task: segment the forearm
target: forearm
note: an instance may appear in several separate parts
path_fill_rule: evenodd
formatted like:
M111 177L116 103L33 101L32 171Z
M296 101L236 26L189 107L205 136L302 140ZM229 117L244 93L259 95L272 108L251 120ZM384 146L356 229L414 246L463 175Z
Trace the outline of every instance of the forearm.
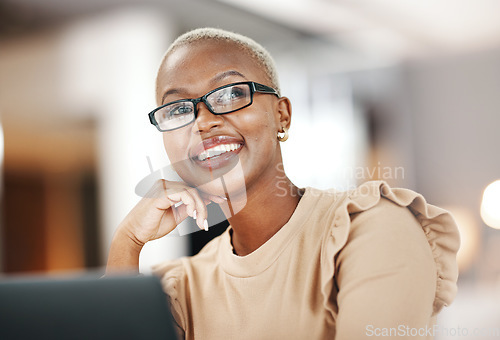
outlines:
M142 249L143 245L125 232L125 228L119 228L113 238L109 252L106 270L106 274L121 272L139 273L139 256Z

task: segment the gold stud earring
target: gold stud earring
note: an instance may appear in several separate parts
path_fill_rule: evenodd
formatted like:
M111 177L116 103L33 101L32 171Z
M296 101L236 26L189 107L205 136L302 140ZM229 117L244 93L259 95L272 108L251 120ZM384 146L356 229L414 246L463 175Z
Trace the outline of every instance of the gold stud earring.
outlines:
M284 142L289 138L288 129L284 127L281 129L284 131L277 133L277 137L278 141L283 142ZM283 133L283 135L280 135L280 133Z

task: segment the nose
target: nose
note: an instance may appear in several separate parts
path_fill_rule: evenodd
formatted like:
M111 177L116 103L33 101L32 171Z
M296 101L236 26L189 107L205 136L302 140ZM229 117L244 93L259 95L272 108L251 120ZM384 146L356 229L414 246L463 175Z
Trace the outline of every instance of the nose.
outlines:
M197 117L193 126L193 132L197 132L201 133L204 132L208 132L212 129L220 126L223 124L224 120L222 116L213 114L209 111L205 103L201 102L197 104Z

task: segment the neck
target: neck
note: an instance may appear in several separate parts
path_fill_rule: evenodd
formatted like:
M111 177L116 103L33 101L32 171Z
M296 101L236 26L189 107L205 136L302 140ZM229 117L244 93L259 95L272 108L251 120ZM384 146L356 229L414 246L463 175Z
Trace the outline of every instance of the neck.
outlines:
M262 179L257 187L247 188L246 195L246 204L244 208L235 215L229 218L230 223L233 231L232 236L232 241L234 252L238 255L243 256L249 254L257 249L268 240L288 222L298 204L303 192L290 181L283 172L277 176L275 175L268 179Z

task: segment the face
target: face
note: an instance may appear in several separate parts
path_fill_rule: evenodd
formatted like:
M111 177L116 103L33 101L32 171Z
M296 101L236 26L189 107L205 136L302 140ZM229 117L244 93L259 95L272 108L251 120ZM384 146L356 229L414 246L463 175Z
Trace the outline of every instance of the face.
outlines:
M179 175L190 185L197 186L205 184L198 188L210 194L225 195L219 181L209 182L223 175L227 191L234 193L256 187L265 179L273 175L281 161L281 154L276 135L282 126L288 127L290 120L290 104L287 98L278 98L272 94L255 93L252 105L232 113L221 115L213 115L202 102L197 105L198 116L194 123L172 131L163 132L164 145L169 158ZM249 55L233 44L225 42L206 41L193 43L176 48L163 63L158 75L157 101L159 105L181 99L191 99L201 97L213 89L236 82L253 81L270 86L270 82L262 68Z

